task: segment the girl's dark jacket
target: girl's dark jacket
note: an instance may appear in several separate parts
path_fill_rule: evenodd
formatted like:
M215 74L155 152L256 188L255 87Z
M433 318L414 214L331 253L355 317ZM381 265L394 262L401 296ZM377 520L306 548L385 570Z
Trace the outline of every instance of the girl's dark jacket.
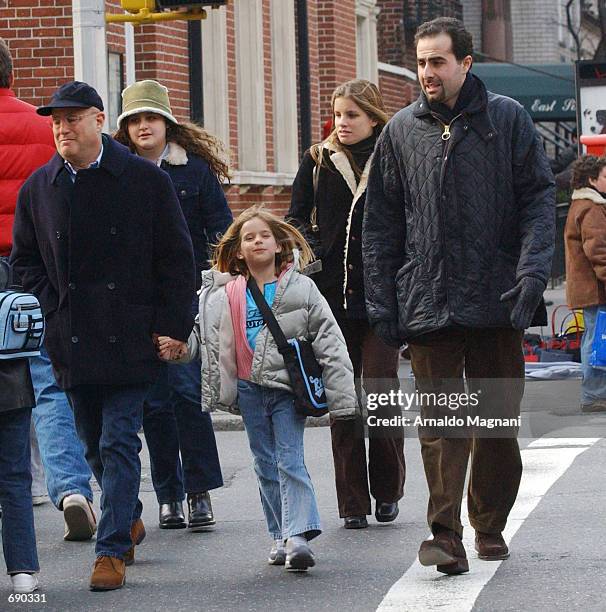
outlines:
M372 156L367 159L358 182L346 154L329 143L324 143L322 152L324 157L322 166L318 169L316 192L314 197L313 175L316 163L308 150L305 154L293 184L291 204L287 217L309 238L315 238L310 231L310 217L315 201L319 231L320 248L315 250L322 263L322 271L312 276L337 318L366 319L366 315L362 263L362 224L369 168Z
M193 326L190 310L195 290L195 270L191 239L171 178L154 164L131 153L127 148L104 135L100 168L81 170L73 183L58 153L26 181L19 194L16 211L11 261L26 291L34 293L40 300L47 324L46 345L60 387L67 389L83 384L135 384L154 381L161 366L152 339L153 332L186 341Z
M170 175L176 191L191 235L196 265L196 285L198 289L201 284L201 271L209 268L210 246L218 243L220 237L234 220L228 205L221 185L205 160L198 156L187 152L176 143L170 141L168 153L160 167Z
M544 149L530 117L521 105L510 98L488 92L477 78L479 92L461 114L450 122L450 138L445 140L445 126L431 111L423 94L416 102L397 113L387 124L377 142L369 178L364 220L363 254L368 315L372 324L383 322L398 326L400 339L404 340L453 325L477 328L510 327L511 302L500 302L500 296L515 286L523 277L531 276L546 284L550 274L555 234L555 184ZM532 325L544 324L546 320L545 306L541 303Z

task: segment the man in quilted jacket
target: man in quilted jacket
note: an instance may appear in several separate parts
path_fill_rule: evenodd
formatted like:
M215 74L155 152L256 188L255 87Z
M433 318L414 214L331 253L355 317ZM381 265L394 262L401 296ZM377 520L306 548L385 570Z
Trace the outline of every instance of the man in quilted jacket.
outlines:
M504 559L510 554L502 533L518 492L522 467L517 437L524 372L522 348L523 329L547 321L542 295L550 272L554 243L555 193L553 176L539 138L528 114L515 100L489 92L472 72L472 37L455 18L439 18L421 25L416 34L418 76L422 91L417 101L395 114L378 140L369 180L363 230L363 248L367 309L375 331L393 347L408 342L418 392L429 394L421 401L420 440L429 493L428 521L433 537L420 545L419 562L450 575L468 571L460 512L468 461L471 465L468 493L469 520L475 531L475 547L481 560ZM510 428L488 429L475 419L496 416ZM434 415L462 417L463 428L449 427L446 419L426 420ZM457 400L440 413L439 396L454 393ZM463 372L467 379L469 396L464 397ZM477 403L474 413L466 403L473 404ZM427 423L447 426L430 428Z

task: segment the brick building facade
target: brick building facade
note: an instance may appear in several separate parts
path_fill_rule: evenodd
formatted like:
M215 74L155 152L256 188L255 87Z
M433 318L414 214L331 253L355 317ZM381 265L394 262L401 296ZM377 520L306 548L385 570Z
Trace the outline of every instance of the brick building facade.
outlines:
M223 140L229 149L233 178L226 190L230 205L235 212L259 201L282 213L290 202L290 187L304 149L299 137L301 126L299 90L298 0L232 0L227 7L208 11L209 18L201 23L204 126ZM407 67L398 36L402 30L402 2L383 0L307 0L311 141L321 141L323 123L331 117L330 98L334 87L352 78L365 77L379 83L391 113L408 104L415 93L413 72ZM0 36L6 40L14 57L16 95L36 105L48 99L57 86L76 77L78 57L73 8L79 4L71 0L0 0ZM130 82L151 77L168 86L174 113L180 121L190 119L190 84L187 22L178 21L134 26L112 23L106 25L106 50L108 57L108 91L106 105L111 130L120 111L120 90ZM106 0L104 9L110 13L122 13L119 0Z

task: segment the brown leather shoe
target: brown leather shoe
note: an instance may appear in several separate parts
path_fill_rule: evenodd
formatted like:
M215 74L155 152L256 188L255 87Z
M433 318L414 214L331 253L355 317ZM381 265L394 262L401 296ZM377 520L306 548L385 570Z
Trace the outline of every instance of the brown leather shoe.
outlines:
M606 412L606 401L601 400L597 400L589 404L581 404L581 413L587 413Z
M437 571L447 574L460 574L469 571L469 567L464 547L460 538L451 530L438 532L432 539L427 540L422 543L418 554L419 562L425 566L429 566L436 565Z
M480 559L489 561L505 559L509 557L509 550L501 534L490 534L478 532L476 530L475 543L475 548Z
M127 552L124 557L124 561L126 566L133 565L135 560L135 546L140 544L144 539L146 535L146 531L142 519L139 518L132 524L130 533L133 544Z
M123 560L109 556L99 556L95 561L89 585L90 590L95 591L105 591L119 589L125 584L125 564Z

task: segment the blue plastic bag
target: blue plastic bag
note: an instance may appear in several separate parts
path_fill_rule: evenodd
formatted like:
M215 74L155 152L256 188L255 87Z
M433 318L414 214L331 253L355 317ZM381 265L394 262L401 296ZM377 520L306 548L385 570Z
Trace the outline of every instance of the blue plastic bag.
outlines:
M606 367L606 308L600 307L597 313L592 349L589 360L589 366L602 368Z

